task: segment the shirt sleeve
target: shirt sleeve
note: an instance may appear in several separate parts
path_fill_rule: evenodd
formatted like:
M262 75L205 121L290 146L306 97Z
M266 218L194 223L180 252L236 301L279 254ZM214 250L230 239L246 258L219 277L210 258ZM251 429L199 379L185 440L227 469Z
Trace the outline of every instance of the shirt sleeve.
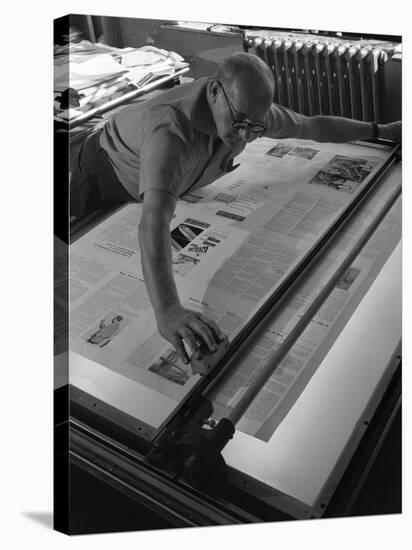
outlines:
M290 109L273 103L268 114L268 128L264 135L266 137L283 139L290 138L299 138L302 131L304 118L301 114L297 113Z
M187 143L180 127L178 127L173 119L164 115L160 117L153 115L151 127L145 133L142 145L141 154L141 160L139 184L140 199L148 189L157 189L168 192L177 198L183 177L183 170L187 153Z

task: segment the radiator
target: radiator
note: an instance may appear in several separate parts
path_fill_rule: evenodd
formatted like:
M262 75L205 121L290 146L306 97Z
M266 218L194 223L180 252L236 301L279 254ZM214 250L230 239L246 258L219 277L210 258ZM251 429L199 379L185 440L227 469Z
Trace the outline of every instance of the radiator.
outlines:
M271 69L276 83L274 101L303 114L312 116L318 114L344 116L360 120L382 122L385 84L385 64L399 49L400 45L385 43L346 42L342 40L319 39L314 35L306 35L292 38L287 36L266 38L262 37L246 38L245 49L257 55L266 62Z

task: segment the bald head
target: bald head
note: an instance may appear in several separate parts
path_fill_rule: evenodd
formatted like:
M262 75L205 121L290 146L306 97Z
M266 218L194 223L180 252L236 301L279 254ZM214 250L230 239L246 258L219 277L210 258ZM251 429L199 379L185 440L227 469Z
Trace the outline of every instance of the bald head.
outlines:
M218 68L217 72L210 79L208 85L208 101L212 112L218 135L228 148L239 147L260 137L264 132L267 121L267 115L273 102L274 88L274 82L272 74L268 66L259 58L253 54L237 53L225 59Z
M274 94L274 81L272 73L267 65L256 55L239 52L228 57L222 62L214 76L214 78L222 83L227 89L231 90L237 95L241 92L247 95L256 102L262 103L269 106L273 100Z

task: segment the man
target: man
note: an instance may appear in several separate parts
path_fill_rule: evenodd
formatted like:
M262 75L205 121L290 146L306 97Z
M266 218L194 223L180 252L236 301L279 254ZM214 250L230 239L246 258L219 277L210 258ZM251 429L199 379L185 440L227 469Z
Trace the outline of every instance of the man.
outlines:
M268 66L256 56L240 52L227 58L219 67L215 75L173 89L151 100L127 108L111 117L100 134L90 137L81 151L78 164L74 167L71 185L71 200L72 214L79 217L102 201L121 202L136 200L144 202L139 229L143 274L154 311L159 331L175 348L185 363L190 360L182 341L185 341L194 356L201 359L199 348L203 340L212 352L224 337L216 324L199 313L182 307L178 297L172 270L170 226L178 197L186 192L208 184L235 168L233 161L249 142L261 137L310 139L322 142L344 142L378 136L400 142L401 122L382 125L336 117L317 116L307 117L272 103L274 95L274 79Z

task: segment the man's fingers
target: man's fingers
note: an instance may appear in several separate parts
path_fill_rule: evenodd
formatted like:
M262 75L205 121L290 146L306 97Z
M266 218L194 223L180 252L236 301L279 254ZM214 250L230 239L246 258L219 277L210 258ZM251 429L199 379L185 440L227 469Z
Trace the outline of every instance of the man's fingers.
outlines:
M177 352L185 364L189 363L189 358L186 351L181 338L177 335L176 334L172 341L172 343L174 346Z
M188 327L185 327L179 331L179 335L186 341L190 348L194 357L197 359L201 359L201 355L199 351L195 335L192 330Z
M225 336L215 322L197 312L182 308L173 315L163 318L160 317L159 330L162 335L173 344L177 352L185 364L189 362L191 357L198 359L202 359L202 346L204 343L211 352L216 352L219 343L225 340Z
M211 319L208 318L203 316L204 315L199 315L199 319L204 323L211 329L218 341L222 341L225 339L225 335L224 335L219 327L216 322Z
M212 352L216 351L217 345L213 334L208 325L199 319L191 321L189 325L196 334L202 338Z

